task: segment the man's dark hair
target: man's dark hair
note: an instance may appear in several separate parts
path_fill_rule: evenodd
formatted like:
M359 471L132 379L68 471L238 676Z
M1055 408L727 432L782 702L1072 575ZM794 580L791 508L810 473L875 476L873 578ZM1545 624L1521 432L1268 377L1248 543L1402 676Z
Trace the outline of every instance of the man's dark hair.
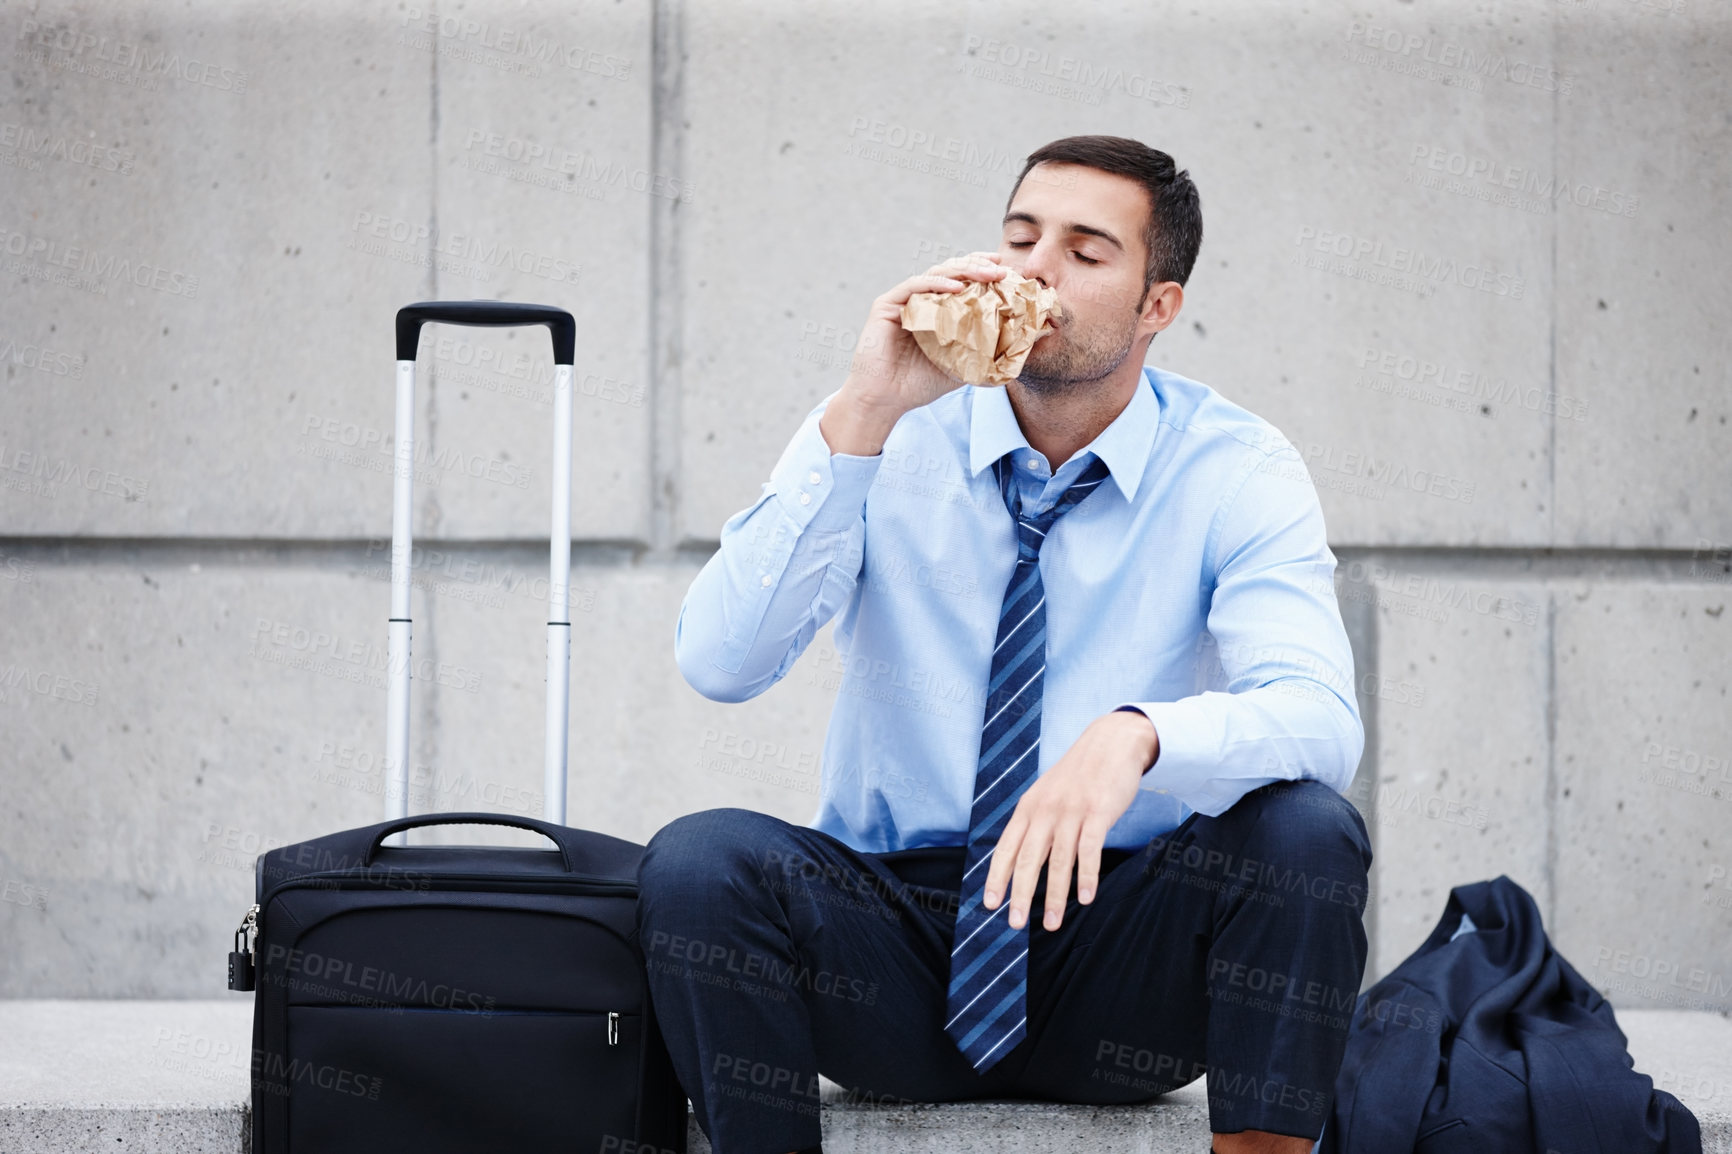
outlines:
M1007 211L1028 172L1038 163L1075 164L1130 178L1142 185L1149 195L1151 210L1144 237L1148 254L1143 298L1156 281L1175 281L1183 286L1193 268L1203 236L1199 194L1187 171L1179 171L1171 155L1151 148L1134 139L1103 135L1070 136L1047 144L1030 154L1007 202Z

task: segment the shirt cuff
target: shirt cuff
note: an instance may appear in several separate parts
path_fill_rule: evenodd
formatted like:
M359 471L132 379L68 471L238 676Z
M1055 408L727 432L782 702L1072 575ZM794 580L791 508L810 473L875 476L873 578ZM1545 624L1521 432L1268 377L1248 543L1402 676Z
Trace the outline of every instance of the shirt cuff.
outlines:
M1113 712L1126 711L1137 712L1142 713L1143 711L1134 704L1125 704L1117 707ZM1155 763L1150 763L1152 764L1143 770L1143 780L1146 781L1148 773ZM1159 757L1159 752L1158 750L1156 760L1158 763ZM1159 732L1157 728L1157 741L1159 738Z
M1155 727L1159 742L1159 751L1155 762L1142 776L1139 787L1160 794L1173 794L1193 809L1200 808L1193 802L1198 788L1218 767L1209 765L1201 753L1202 743L1199 736L1187 729L1186 718L1188 711L1182 704L1173 702L1147 702L1121 704L1113 711L1132 710L1143 713Z
M882 454L867 456L832 453L819 428L822 407L810 415L771 473L771 485L786 514L801 530L838 531L850 529L862 513L867 494L883 459Z

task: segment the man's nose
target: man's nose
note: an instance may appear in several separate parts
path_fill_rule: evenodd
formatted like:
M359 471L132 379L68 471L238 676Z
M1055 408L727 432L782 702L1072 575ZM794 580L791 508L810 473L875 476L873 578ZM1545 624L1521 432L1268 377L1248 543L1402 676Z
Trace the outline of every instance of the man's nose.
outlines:
M1043 242L1037 242L1033 248L1024 254L1021 267L1017 270L1024 276L1035 280L1044 287L1052 287L1051 281L1052 271L1056 264L1056 250L1050 248Z

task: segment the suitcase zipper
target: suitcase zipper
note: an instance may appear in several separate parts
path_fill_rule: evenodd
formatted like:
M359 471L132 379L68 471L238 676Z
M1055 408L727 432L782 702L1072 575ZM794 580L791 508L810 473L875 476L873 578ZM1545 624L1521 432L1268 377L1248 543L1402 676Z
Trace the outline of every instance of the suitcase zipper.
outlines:
M568 887L579 893L601 895L637 895L637 883L582 875L567 875L555 877L503 878L499 873L448 873L424 871L428 881L485 882L498 883L505 879L513 886L523 886L533 889ZM369 872L364 867L360 870L327 871L303 875L280 883L263 896L267 901L283 890L350 880L365 882L371 879ZM363 885L354 888L370 888Z
M235 933L236 950L230 954L229 975L229 990L248 991L255 989L253 947L258 931L258 919L261 909L260 905L254 904L248 909ZM606 1023L606 1037L608 1046L618 1046L621 1012L608 1011ZM454 880L473 880L477 878L491 878L497 875L444 875ZM628 887L622 884L612 888L636 890L636 886ZM288 888L294 883L289 883L281 888ZM546 879L551 881L565 879Z
M570 886L584 893L608 895L635 895L638 891L637 883L579 875L567 875L562 877L524 878L513 879L513 884L526 884L538 887ZM439 881L484 881L499 882L502 875L495 873L456 874L452 873L433 873L429 871L428 878Z
M255 904L249 908L234 936L235 949L229 956L228 988L233 991L245 992L255 990L255 972L253 950L258 930L257 921L261 906Z
M255 903L247 912L235 936L238 948L244 940L244 949L230 954L229 989L245 991L254 989L253 943L256 939L261 906ZM518 879L519 883L530 883L538 886L575 884L582 893L637 894L638 888L634 883L614 882L596 878L568 876L559 878ZM266 897L266 901L286 890L318 885L320 881L363 880L365 875L342 870L304 876L277 885ZM440 881L499 881L499 874L439 874ZM619 1045L619 1012L609 1011L607 1015L607 1045ZM238 975L245 985L237 984Z

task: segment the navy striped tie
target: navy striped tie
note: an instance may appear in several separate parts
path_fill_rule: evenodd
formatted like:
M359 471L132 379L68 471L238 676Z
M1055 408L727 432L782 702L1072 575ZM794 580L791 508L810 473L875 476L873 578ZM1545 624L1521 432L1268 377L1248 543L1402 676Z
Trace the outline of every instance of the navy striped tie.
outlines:
M994 463L1000 491L1017 527L1018 558L1003 601L993 654L957 920L952 948L946 1031L977 1072L982 1074L1026 1037L1026 982L1030 919L1018 930L1008 926L1009 890L994 910L981 904L991 852L1026 788L1037 777L1042 691L1046 661L1045 599L1038 558L1043 541L1058 517L1085 498L1109 473L1098 455L1047 512L1025 518L1009 455Z

